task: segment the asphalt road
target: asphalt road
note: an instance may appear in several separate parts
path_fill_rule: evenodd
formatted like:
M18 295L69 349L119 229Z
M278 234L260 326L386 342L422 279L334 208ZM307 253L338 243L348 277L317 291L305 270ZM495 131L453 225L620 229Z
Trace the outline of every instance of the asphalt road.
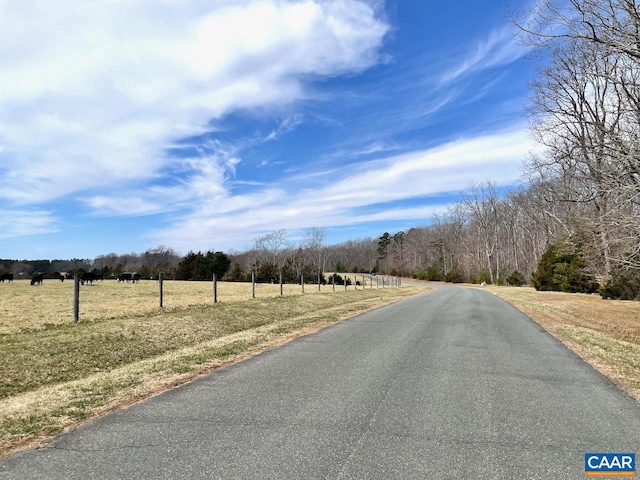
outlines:
M24 452L0 460L0 479L398 479L584 479L583 463L586 452L640 452L640 405L619 390L525 316L486 291L444 286L431 293L364 314L217 372L185 386L90 423L52 441L44 448Z

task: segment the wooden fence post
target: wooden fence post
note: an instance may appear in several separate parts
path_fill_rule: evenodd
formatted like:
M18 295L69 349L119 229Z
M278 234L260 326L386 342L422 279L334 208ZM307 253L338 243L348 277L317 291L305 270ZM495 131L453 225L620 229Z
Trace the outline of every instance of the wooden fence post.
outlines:
M301 272L301 291L304 296L305 291L304 293L304 276Z
M213 283L213 300L214 304L217 303L217 280L215 272L212 277Z
M253 271L251 276L252 286L252 298L255 298L255 274Z
M76 272L74 275L74 321L76 324L79 320L79 306L80 284L80 277Z
M280 296L283 296L283 276L282 269L280 269L279 280L280 292Z
M159 291L159 307L163 309L163 275L161 272L158 277Z

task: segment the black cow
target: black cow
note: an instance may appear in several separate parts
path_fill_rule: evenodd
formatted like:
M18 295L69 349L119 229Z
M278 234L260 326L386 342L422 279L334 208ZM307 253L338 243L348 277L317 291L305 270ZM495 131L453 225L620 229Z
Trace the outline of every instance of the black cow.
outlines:
M117 278L118 282L125 282L134 281L133 275L130 273L123 273Z
M140 282L141 278L141 275L137 273L134 273L132 279L134 283L139 282Z
M43 275L41 274L36 274L38 275L34 275L31 280L31 284L32 286L38 284L38 285L42 285L43 283Z
M14 274L12 273L5 273L0 275L0 283L4 283L5 279L6 280L10 283L12 283L14 279Z
M83 285L86 283L93 284L94 281L103 279L103 275L98 275L94 273L90 272L83 272L80 280Z

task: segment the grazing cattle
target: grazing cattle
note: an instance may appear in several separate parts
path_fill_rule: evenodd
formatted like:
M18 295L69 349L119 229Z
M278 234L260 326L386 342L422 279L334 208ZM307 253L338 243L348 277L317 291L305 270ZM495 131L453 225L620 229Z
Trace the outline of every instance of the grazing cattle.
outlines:
M93 284L94 281L103 279L103 275L98 275L94 273L90 272L83 272L80 280L83 285L86 283Z
M32 286L38 284L38 285L42 285L43 283L43 275L41 274L36 274L38 275L34 275L31 280L31 284Z
M134 278L132 274L130 273L122 273L118 278L118 282L125 282L134 281Z
M141 275L137 273L134 274L132 279L134 283L137 282L139 282L141 279Z
M1 275L0 276L0 283L4 283L6 279L9 283L12 283L14 279L14 274L12 273L5 273Z

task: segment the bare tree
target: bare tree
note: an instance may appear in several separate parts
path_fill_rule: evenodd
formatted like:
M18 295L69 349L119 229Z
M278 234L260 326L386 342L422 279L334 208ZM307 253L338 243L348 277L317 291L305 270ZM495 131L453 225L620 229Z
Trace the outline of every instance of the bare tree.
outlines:
M523 41L527 44L538 46L546 46L564 41L579 41L604 47L608 52L619 53L640 60L640 12L634 0L571 0L565 1L539 0L524 19L519 19L512 15L514 22L519 28Z
M287 231L283 229L279 229L258 238L255 241L254 249L261 263L269 263L278 267L283 267L285 260L285 253L289 245L287 238Z
M305 235L302 243L305 250L309 253L311 262L312 269L319 275L321 275L325 272L328 260L328 251L324 243L325 243L326 234L325 230L319 227L312 227Z
M498 239L500 235L502 225L498 217L498 197L495 184L488 182L484 185L478 185L472 186L469 193L463 195L462 202L469 212L472 223L471 227L475 230L474 241L476 248L478 263L488 270L491 283L496 283L496 276L500 270L500 253L498 249Z

